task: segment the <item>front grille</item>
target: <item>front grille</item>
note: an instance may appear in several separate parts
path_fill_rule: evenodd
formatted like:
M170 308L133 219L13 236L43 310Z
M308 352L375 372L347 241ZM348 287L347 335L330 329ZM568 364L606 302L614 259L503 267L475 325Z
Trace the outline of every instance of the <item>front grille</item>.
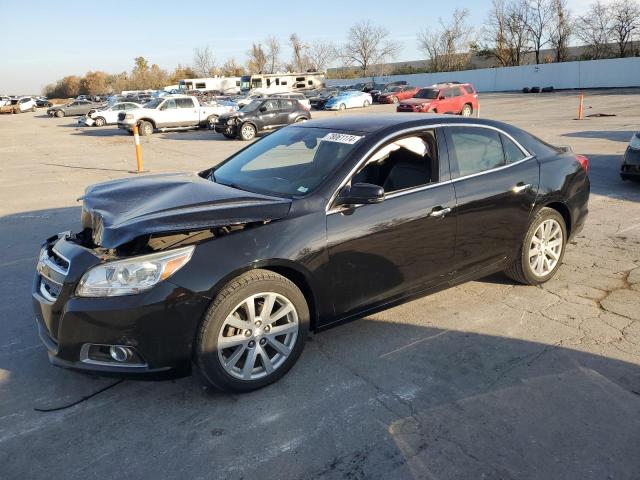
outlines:
M46 299L51 302L55 302L61 292L64 281L69 270L70 265L69 261L57 252L51 247L45 247L42 252L39 260L37 268L40 278L40 294Z

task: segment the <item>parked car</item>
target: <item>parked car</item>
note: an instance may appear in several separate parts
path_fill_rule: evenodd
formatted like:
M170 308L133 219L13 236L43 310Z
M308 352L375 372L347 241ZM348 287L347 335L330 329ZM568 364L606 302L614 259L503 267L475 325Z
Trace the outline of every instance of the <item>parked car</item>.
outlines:
M215 103L201 104L197 98L189 95L169 95L159 98L155 98L140 108L118 113L118 127L130 131L137 125L141 136L151 135L156 130L165 130L179 128L213 128L219 117L224 114L233 111L236 107Z
M379 102L379 97L381 93L386 93L390 91L394 87L400 86L407 85L407 81L396 81L383 84L374 84L373 89L369 92L372 96L374 102Z
M309 98L310 104L313 109L322 110L329 99L340 93L340 90L333 88L329 88L327 89L319 90L316 95Z
M301 93L277 93L272 95L273 97L280 98L285 98L295 100L299 102L306 110L310 110L311 108L310 100L306 96Z
M0 96L0 107L10 104L11 100L11 98L7 96Z
M75 100L65 105L59 105L51 107L47 110L47 115L57 117L86 115L89 111L100 108L103 104L99 103L95 103L88 100Z
M620 175L623 181L630 179L640 181L640 132L634 134L631 138L628 146L623 157L620 169Z
M384 115L329 118L289 126L257 141L216 166L197 173L146 175L89 186L82 197L81 233L64 232L46 239L40 252L32 292L36 324L53 365L120 375L187 375L194 361L211 385L223 390L245 392L266 386L284 376L301 355L308 332L370 314L429 293L500 271L522 284L539 285L553 278L561 266L566 247L581 230L587 216L589 192L588 159L548 144L509 124L480 119Z
M10 102L0 107L0 113L23 113L27 111L35 112L37 108L35 100L31 97L20 97L11 99Z
M417 87L406 85L401 86L395 86L390 88L387 92L381 93L378 97L378 102L384 104L397 104L400 100L404 100L412 97L418 92L419 88Z
M343 110L349 108L367 107L371 105L372 101L371 94L359 91L345 91L339 93L327 100L324 106L324 110Z
M453 114L458 114L468 117L478 110L478 95L474 88L471 84L438 84L431 87L420 89L413 98L401 101L396 108L397 112L420 112Z
M263 99L257 99L235 112L220 116L214 130L228 138L238 138L242 140L251 140L259 133L266 131L271 131L295 123L303 122L311 118L310 112L297 101L283 98L272 97Z
M101 127L105 125L112 125L118 123L118 113L125 112L130 110L142 108L142 104L130 102L120 102L95 110L90 111L77 122L81 125Z
M36 105L38 108L45 107L51 107L54 105L47 98L43 97L36 97L35 99Z

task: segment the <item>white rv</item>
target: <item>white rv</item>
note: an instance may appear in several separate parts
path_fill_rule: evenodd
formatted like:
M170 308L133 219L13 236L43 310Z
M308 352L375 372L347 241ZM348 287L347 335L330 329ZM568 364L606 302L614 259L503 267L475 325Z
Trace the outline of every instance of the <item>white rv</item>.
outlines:
M322 88L325 82L325 77L323 73L315 72L307 72L303 73L288 73L260 74L246 75L241 77L240 87L243 94L253 90L263 93L282 93L300 90Z
M193 90L202 91L218 91L224 94L236 94L240 92L241 77L213 77L211 78L202 78L184 79L179 81L179 89L183 91L189 91Z

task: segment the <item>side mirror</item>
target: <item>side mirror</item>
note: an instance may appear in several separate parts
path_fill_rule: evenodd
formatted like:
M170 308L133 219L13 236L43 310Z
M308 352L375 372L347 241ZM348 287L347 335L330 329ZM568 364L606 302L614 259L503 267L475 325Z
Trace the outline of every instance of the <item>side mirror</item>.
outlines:
M351 186L345 186L341 191L335 203L340 206L344 206L368 204L374 204L382 202L386 196L384 190L381 186L365 183L357 183Z
M442 96L442 95L438 97L438 100L445 100L445 96Z
M265 106L263 106L259 108L259 111L263 113L267 111L267 107Z

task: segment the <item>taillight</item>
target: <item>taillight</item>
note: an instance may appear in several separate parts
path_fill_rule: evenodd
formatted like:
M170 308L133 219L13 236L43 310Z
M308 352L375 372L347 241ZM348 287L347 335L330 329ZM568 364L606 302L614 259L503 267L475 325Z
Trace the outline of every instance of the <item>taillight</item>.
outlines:
M582 155L575 155L576 160L577 160L586 173L588 173L589 169L589 160L586 156Z

